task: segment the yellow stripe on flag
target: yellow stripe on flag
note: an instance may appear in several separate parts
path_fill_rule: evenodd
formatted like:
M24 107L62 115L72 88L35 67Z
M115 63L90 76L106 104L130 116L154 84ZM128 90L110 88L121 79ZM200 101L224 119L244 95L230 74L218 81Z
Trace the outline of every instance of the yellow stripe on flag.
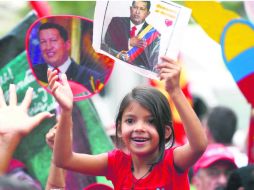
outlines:
M152 28L151 24L150 26L149 24L138 36L139 39L143 38Z

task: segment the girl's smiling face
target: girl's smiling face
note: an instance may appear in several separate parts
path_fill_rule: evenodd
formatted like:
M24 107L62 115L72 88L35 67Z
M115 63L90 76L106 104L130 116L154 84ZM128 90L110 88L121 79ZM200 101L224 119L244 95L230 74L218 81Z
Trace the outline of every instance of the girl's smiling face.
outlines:
M149 110L148 110L135 101L133 101L133 102L129 104L123 113L119 134L119 136L121 136L124 143L127 148L130 152L132 154L134 154L138 156L149 156L156 157L159 153L159 135L154 124L154 119L152 115Z

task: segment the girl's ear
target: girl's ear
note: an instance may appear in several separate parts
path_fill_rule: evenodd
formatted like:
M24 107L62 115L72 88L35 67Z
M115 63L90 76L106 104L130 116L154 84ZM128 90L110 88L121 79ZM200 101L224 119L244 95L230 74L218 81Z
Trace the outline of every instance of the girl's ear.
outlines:
M171 129L170 126L166 125L165 130L165 139L169 139L170 135L171 137L172 131Z
M120 122L118 122L116 126L117 132L117 137L121 138L122 137L121 126Z

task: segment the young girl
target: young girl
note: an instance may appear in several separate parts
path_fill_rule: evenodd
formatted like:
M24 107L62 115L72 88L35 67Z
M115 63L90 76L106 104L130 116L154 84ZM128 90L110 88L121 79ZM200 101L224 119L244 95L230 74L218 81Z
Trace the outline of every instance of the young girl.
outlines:
M60 118L59 125L57 129L54 147L54 162L59 167L83 173L87 175L101 175L112 181L115 189L134 189L173 190L189 189L187 173L189 168L195 163L205 150L207 145L207 140L200 122L183 93L179 85L180 67L176 62L166 57L161 57L162 62L157 67L160 79L165 81L165 87L176 107L183 123L188 141L185 145L174 148L172 148L174 141L174 133L169 105L165 96L157 90L151 87L138 87L133 89L130 93L126 95L121 104L116 120L116 131L117 141L127 152L120 149L116 149L109 152L96 155L79 154L72 151L72 118L73 96L65 75L62 75L62 83L58 82L56 72L48 71L49 86L54 96L61 107L62 111ZM165 143L170 142L170 148L165 150Z

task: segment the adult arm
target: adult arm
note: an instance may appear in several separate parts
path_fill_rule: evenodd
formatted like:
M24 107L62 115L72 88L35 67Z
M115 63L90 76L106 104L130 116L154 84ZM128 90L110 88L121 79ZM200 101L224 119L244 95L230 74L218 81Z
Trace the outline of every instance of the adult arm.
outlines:
M31 88L28 89L22 102L20 105L17 105L17 98L15 85L11 83L9 90L9 105L7 105L5 101L3 92L0 86L0 161L1 159L0 166L0 174L4 174L7 170L11 159L20 141L23 137L27 135L44 119L54 116L48 112L43 112L36 115L32 117L27 114L28 110L32 100L33 89Z
M65 175L66 173L64 169L57 167L54 163L52 159L51 161L50 168L48 177L46 185L46 190L55 189L65 189ZM46 141L48 145L52 150L54 145L55 134L57 126L57 125L55 126L49 130L49 131L46 135Z
M16 148L20 142L21 138L21 136L17 134L4 134L6 135L1 135L0 144L0 161L1 159L0 168L0 175L2 175L6 173L7 171L11 160L14 152L15 152Z
M207 139L203 128L199 120L191 106L183 93L179 84L180 73L181 69L179 64L165 56L161 58L163 62L156 67L159 69L159 75L161 80L165 80L165 86L166 90L169 94L181 118L188 141L185 145L179 147L174 149L174 164L179 168L183 170L187 169L195 163L203 153L207 146Z

